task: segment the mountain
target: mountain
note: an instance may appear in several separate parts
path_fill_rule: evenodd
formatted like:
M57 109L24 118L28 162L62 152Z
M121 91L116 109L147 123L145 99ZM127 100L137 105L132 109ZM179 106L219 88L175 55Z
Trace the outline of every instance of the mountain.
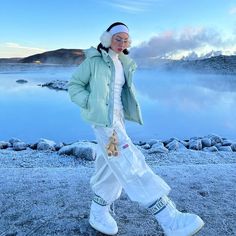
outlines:
M187 60L186 59L182 60L157 59L155 58L134 58L140 69L141 68L148 68L150 69L155 68L168 71L185 70L201 73L209 73L232 74L236 74L236 55L227 56L221 55L213 56L208 58L194 59L194 55L192 55L191 59ZM66 65L80 64L84 59L84 53L82 49L57 49L59 50L48 51L40 54L36 54L28 57L22 58L0 58L0 63L34 63L39 64L43 63L52 64L68 64Z
M37 54L27 57L24 58L18 61L21 63L35 63L39 64L43 63L52 64L80 64L84 58L84 54L82 49L57 49L59 50L48 51L43 53Z
M0 58L0 63L18 63L21 59L22 58Z
M201 73L210 73L231 74L236 74L236 56L234 55L230 56L218 55L220 56L216 56L204 59L188 60L179 60L157 59L150 59L144 58L135 60L140 68L156 68L161 70L174 71L179 71L184 70L196 72Z
M235 55L229 56L219 55L221 56L216 56L204 59L195 60L187 61L181 60L177 61L173 61L170 63L166 64L166 69L173 70L177 69L186 70L203 73L210 73L215 72L213 73L228 74L236 74L236 57Z

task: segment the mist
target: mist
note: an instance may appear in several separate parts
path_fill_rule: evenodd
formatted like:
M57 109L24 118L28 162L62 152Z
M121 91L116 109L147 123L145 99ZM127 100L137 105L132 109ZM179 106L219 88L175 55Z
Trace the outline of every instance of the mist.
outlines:
M157 69L138 69L135 74L133 79L136 89L137 96L141 107L144 122L143 126L127 121L126 123L127 131L131 138L140 140L153 138L160 139L164 139L174 137L181 139L189 138L195 136L202 136L214 133L230 139L235 139L236 126L235 122L236 118L236 80L235 75L227 75L195 73L187 71L168 71ZM65 91L57 91L38 86L38 84L58 79L61 80L69 80L76 67L69 66L27 65L18 64L13 67L9 65L1 65L0 78L0 106L1 110L0 121L2 125L0 129L0 140L7 140L14 136L30 142L36 141L40 138L46 138L64 142L71 142L75 140L94 139L93 133L90 126L81 119L79 107L70 101L69 94ZM24 79L29 82L22 84L15 83L19 79Z
M190 136L203 136L209 133L217 133L223 136L233 138L236 130L236 126L234 121L236 118L235 105L236 107L236 76L232 75L225 75L207 74L193 73L188 71L174 72L163 71L155 69L151 70L147 69L143 69L138 72L134 78L134 82L136 86L138 95L142 104L144 120L144 128L141 132L145 133L145 125L148 130L155 130L155 137L164 138L170 137L187 138Z

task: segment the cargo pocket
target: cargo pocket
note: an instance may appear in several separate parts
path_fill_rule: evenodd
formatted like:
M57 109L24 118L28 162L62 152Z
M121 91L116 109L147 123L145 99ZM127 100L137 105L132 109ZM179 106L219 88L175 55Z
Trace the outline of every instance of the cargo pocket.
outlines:
M129 143L123 143L123 144L119 146L119 155L111 160L114 164L118 166L119 170L120 170L127 180L133 181L136 177L143 174L143 170L145 169L143 165L143 160L138 158L135 154L135 153L132 147Z

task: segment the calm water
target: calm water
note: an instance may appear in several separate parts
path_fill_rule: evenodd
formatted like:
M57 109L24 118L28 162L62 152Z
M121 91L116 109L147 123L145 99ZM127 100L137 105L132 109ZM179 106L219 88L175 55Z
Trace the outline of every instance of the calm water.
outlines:
M201 75L185 73L166 73L155 70L137 70L134 80L143 115L144 122L143 126L130 122L126 123L127 131L130 136L135 140L149 139L154 138L163 139L172 137L176 137L181 139L188 138L195 136L202 136L213 133L235 140L236 136L236 76L208 75ZM77 140L93 140L94 136L90 126L81 119L78 107L70 101L68 94L64 91L56 91L38 86L38 84L56 79L69 80L71 75L75 69L74 67L31 65L0 65L0 140L7 140L13 137L17 137L27 142L36 142L40 138L44 138L51 139L56 141L73 142ZM29 82L25 84L19 84L15 81L19 79L25 79Z

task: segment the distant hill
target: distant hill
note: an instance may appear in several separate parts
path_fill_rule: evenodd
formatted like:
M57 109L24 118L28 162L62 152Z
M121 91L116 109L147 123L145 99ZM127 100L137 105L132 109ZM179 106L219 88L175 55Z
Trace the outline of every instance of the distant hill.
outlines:
M236 74L236 55L228 56L220 55L204 59L190 60L175 60L144 58L134 58L134 59L140 68L155 68L168 71L185 70L201 73L209 73L232 74ZM42 64L69 64L67 65L80 64L84 59L84 54L82 49L57 49L59 50L49 51L42 53L23 58L0 58L0 63L31 63Z
M181 69L188 70L196 72L205 72L210 73L212 72L224 74L236 74L236 57L235 55L229 56L219 55L221 56L217 56L205 59L189 61L179 60L181 61L173 61L167 65L166 69L170 69L172 70L177 69Z
M44 53L37 54L27 57L24 58L18 61L21 63L35 63L39 64L43 63L52 64L80 64L81 62L84 58L84 54L82 49L59 49L57 50L44 52Z
M0 63L17 63L23 58L0 58Z
M201 73L210 73L231 74L236 74L236 57L235 55L229 56L220 55L220 56L211 57L206 59L190 60L192 61L184 60L177 60L147 59L143 59L141 58L136 60L137 63L140 68L155 68L163 70L172 71L184 70L196 72Z

